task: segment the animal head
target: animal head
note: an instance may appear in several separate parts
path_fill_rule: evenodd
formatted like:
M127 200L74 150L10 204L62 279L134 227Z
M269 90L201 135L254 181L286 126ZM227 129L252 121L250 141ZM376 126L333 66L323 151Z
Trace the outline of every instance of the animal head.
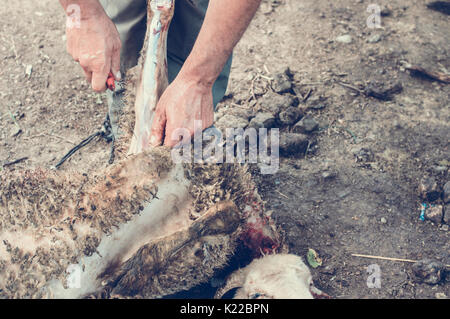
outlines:
M300 257L290 254L276 254L274 255L268 255L254 261L246 267L237 271L231 275L225 286L217 292L216 298L220 298L227 292L235 288L239 288L236 292L234 298L239 299L310 299L326 295L313 286L312 277L308 267L304 263Z

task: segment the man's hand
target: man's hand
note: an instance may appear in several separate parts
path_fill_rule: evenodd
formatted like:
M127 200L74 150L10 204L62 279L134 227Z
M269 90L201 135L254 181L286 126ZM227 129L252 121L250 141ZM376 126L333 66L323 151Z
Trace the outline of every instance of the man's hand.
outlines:
M100 92L106 90L106 82L110 70L118 81L120 78L120 55L121 43L119 34L114 24L106 14L98 0L59 0L68 14L70 14L70 5L74 5L80 7L80 22L78 25L68 24L66 29L67 41L67 51L71 54L75 61L79 62L85 73L87 81L92 84L93 91Z
M214 83L221 72L233 49L244 33L262 0L228 0L226 1L210 1L203 25L191 53L185 62L177 77L164 93L157 106L156 113L152 125L150 143L153 146L164 144L170 146L176 145L179 140L172 140L172 133L179 128L188 129L192 136L194 132L194 120L201 120L203 130L213 125L213 105L212 88Z
M211 126L214 120L213 105L212 86L204 83L199 83L195 80L178 76L164 92L158 103L152 127L150 142L152 146L157 146L163 144L170 147L174 146L179 142L177 129L182 128L188 129L192 137L194 134L194 121L201 120L202 125L201 129L203 130Z

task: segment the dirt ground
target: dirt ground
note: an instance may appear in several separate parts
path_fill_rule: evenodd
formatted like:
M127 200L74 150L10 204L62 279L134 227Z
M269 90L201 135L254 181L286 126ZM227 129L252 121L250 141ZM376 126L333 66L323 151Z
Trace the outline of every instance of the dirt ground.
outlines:
M285 95L296 96L300 107L319 124L319 129L309 135L311 144L304 154L281 158L280 171L272 175L254 174L260 191L276 223L284 230L291 253L305 256L310 247L324 260L322 266L312 270L316 285L334 298L441 298L450 295L449 277L434 285L418 282L413 275L410 263L358 258L351 254L363 254L419 260L427 257L450 265L449 226L419 220L421 201L417 189L423 176L433 176L441 189L448 179L449 157L449 85L412 76L404 67L406 62L439 72L450 71L448 15L427 9L425 0L375 2L383 9L380 28L369 28L367 7L375 1L353 0L266 0L236 50L228 93L218 110L254 113L279 70L289 66L293 86ZM64 14L57 1L47 0L30 2L4 0L0 13L0 164L26 157L24 161L3 169L51 167L72 147L102 126L107 108L104 96L93 93L83 78L81 70L65 51ZM89 172L108 165L110 146L103 140L91 144L75 155L62 169ZM389 87L399 83L403 88L386 101L359 93L365 87ZM368 265L379 264L382 288L367 288ZM293 129L283 126L282 133Z

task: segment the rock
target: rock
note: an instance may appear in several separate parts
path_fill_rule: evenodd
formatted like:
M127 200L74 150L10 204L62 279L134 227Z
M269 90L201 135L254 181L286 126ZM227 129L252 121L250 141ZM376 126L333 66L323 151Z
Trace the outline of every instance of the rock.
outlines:
M372 151L370 149L366 148L354 148L356 149L352 149L352 151L355 157L356 157L356 161L359 163L373 162L374 160L374 155Z
M351 36L352 35L346 34L344 35L338 36L336 39L336 41L342 43L346 44L350 44L353 40Z
M308 137L304 134L290 133L282 133L280 136L279 146L280 154L283 156L291 156L299 154L305 154L309 143Z
M380 14L382 17L386 17L391 15L392 13L392 9L389 7L386 6L382 8Z
M417 281L421 283L425 283L433 285L441 282L444 277L445 271L445 265L440 262L428 259L424 259L414 263L412 267L413 273Z
M271 128L275 126L276 120L276 119L273 114L269 113L258 113L250 122L249 127L258 129L261 128Z
M25 74L29 77L31 77L33 69L33 66L31 65L26 65L26 67Z
M329 180L334 179L337 175L337 173L333 171L326 171L321 174L321 175L324 180Z
M398 82L394 83L381 83L371 82L366 86L365 91L366 95L383 101L387 101L392 100L394 95L397 94L401 93L403 91L403 87L402 83Z
M336 268L332 266L328 265L326 265L321 272L322 273L329 275L335 275L336 271Z
M293 128L293 132L298 133L306 134L310 133L314 131L318 128L319 125L312 117L306 116L296 124Z
M248 91L241 90L237 92L235 92L230 95L236 104L241 105L246 105L250 96L249 95Z
M272 113L273 115L277 115L291 106L295 106L297 100L292 96L288 94L282 95L270 91L263 96L258 102L260 107L263 111Z
M387 219L384 217L383 216L380 220L380 221L382 224L386 224L387 223Z
M319 110L325 108L326 106L326 102L327 98L322 96L317 96L309 98L307 102L309 110L310 109Z
M435 223L435 224L439 224L442 222L443 216L443 209L442 205L435 205L437 206L429 207L425 212L425 219L429 220Z
M445 173L448 169L446 166L434 166L433 169L433 171L437 174Z
M22 129L20 127L16 126L14 126L14 129L13 129L11 134L10 137L15 137L22 133Z
M437 293L435 293L435 298L438 299L448 299L448 298L445 293L441 292Z
M244 117L239 117L235 115L229 114L227 114L223 116L214 124L220 129L221 129L223 134L225 134L225 133L224 129L229 128L241 128L245 129L248 125L249 123L248 119L242 118Z
M420 195L422 199L426 199L430 201L434 201L437 200L440 196L440 194L436 180L432 177L426 176L420 181L418 189Z
M443 222L448 225L450 225L450 204L446 204L444 207L444 211Z
M300 108L296 107L289 107L287 110L283 111L279 114L279 119L282 124L287 125L291 125L297 122L303 114L302 110Z
M367 42L370 43L377 43L381 41L382 37L380 34L376 34L372 35L372 36L368 38Z
M282 73L278 73L274 75L274 80L272 84L272 88L275 92L280 93L285 93L291 91L292 87L292 83L291 80L288 75L286 71Z
M450 181L449 181L444 185L443 190L443 201L445 204L450 203Z

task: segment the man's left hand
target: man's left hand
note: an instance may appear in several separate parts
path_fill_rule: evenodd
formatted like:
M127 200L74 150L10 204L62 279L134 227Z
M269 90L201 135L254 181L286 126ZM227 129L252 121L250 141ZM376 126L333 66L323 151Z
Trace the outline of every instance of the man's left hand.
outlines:
M179 76L173 81L165 91L158 102L151 130L150 144L153 146L158 146L163 144L167 146L172 147L178 144L180 136L176 130L179 129L187 129L192 137L194 132L194 121L201 121L201 129L203 130L212 126L214 119L212 85L197 82L190 79L183 78Z

